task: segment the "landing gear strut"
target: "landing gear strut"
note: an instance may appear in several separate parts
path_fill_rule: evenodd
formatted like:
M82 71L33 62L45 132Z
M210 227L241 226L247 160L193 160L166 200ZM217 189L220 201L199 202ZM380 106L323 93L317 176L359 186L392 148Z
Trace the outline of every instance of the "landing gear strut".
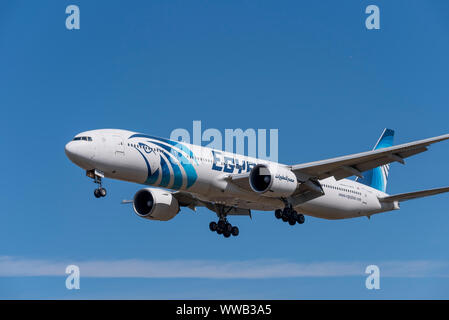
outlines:
M97 184L98 186L94 191L94 196L97 198L104 197L108 194L107 193L106 189L102 187L102 173L101 173L96 170L90 170L86 172L86 174L87 176L93 178L94 180L93 182Z
M305 223L305 218L303 214L298 213L290 206L286 206L283 210L279 209L275 210L275 217L278 219L282 219L282 221L287 222L292 226L296 224L296 223L301 224Z
M232 226L232 224L228 222L226 216L227 216L227 212L225 211L225 207L222 205L216 205L216 209L217 215L219 218L218 222L212 221L209 225L209 229L213 232L217 232L217 234L221 235L222 233L225 238L229 238L231 235L234 236L238 236L239 234L239 228L236 226Z

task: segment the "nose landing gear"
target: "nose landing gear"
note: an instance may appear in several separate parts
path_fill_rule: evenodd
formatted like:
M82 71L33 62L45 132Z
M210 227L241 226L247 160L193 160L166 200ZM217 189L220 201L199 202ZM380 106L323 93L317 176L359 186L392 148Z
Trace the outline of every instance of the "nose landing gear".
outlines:
M303 214L298 213L290 207L288 206L283 209L283 210L279 209L275 210L275 217L278 219L282 219L282 221L287 222L292 226L296 224L296 223L301 224L305 223L305 218Z
M98 186L94 191L94 196L97 198L104 197L108 194L107 193L106 189L102 187L102 177L104 177L103 173L99 171L95 170L88 170L87 172L86 170L86 175L94 180L93 182L97 184Z
M105 197L107 193L105 188L100 187L94 190L94 195L96 198Z

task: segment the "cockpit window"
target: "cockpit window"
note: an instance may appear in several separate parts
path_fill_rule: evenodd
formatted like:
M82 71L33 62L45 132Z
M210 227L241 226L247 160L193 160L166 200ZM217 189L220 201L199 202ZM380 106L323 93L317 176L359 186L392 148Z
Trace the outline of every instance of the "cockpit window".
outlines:
M80 137L76 137L72 140L74 141L78 141L80 140L87 141L92 141L92 138L87 136L84 136Z

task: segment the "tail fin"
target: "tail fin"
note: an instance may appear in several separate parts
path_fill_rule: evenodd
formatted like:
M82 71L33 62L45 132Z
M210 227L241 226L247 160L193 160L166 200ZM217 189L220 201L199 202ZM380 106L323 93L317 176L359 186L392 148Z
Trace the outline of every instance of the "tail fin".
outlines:
M389 171L389 164L377 167L363 173L363 179L355 179L359 182L381 191L386 192L387 183ZM384 129L383 133L377 142L373 150L390 147L393 145L394 130L388 129Z

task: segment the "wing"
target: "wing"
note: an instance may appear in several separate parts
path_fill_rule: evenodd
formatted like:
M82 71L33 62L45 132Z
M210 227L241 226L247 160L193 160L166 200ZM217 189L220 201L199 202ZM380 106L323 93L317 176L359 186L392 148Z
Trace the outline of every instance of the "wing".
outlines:
M405 164L404 159L417 154L427 151L428 146L434 143L449 139L449 134L440 136L385 148L331 159L295 165L291 166L291 170L295 173L299 181L306 181L310 179L324 179L333 176L338 180L354 175L361 177L363 172L392 162L399 162Z
M187 207L195 211L196 211L196 207L201 206L205 207L214 212L216 212L216 205L214 202L201 199L198 198L194 195L190 193L178 191L173 193L173 195L178 201L180 206ZM224 205L224 210L227 215L246 215L251 216L251 210L247 208L243 208L237 205L237 206Z
M384 202L405 201L423 197L425 197L442 193L449 192L449 187L442 187L444 188L439 188L420 191L415 192L405 193L379 198L379 201Z

